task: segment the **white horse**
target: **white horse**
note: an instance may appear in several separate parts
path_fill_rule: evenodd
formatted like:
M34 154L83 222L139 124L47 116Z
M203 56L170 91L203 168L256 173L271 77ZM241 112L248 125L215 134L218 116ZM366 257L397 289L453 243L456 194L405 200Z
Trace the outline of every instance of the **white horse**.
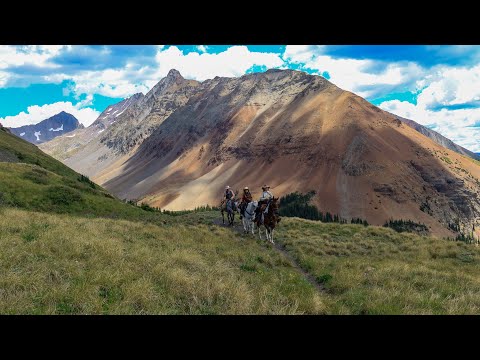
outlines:
M244 233L246 234L250 231L254 236L254 223L253 219L255 215L255 211L259 203L255 201L251 201L253 202L248 203L243 216L242 221L244 229Z

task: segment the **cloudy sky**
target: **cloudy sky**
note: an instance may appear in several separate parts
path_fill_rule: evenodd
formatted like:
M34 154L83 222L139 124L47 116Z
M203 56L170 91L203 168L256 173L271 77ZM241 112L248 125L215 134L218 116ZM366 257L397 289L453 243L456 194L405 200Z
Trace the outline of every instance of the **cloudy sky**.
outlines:
M480 152L480 46L398 46L361 45L269 46L208 45L106 46L48 46L0 46L0 121L4 126L13 127L36 123L63 110L74 115L87 127L106 107L138 92L145 93L173 68L179 70L184 77L202 81L217 76L238 76L251 72L264 71L269 68L289 68L323 76L340 87L358 94L383 109L418 122L448 137L457 143L475 152Z

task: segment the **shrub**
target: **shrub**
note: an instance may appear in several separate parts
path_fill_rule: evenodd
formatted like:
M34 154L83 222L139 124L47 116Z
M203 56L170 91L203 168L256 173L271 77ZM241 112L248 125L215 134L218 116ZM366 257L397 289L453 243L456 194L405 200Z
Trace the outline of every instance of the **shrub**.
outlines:
M333 277L331 274L323 274L325 275L318 276L316 280L317 280L317 282L324 285L330 282Z
M153 212L157 211L158 210L154 208L145 203L141 203L140 208L143 210Z
M76 202L84 201L82 195L78 191L68 187L60 185L57 186L50 186L47 192L47 198L55 205L70 205Z
M34 168L31 171L24 173L23 178L31 181L37 184L46 185L48 184L48 173L44 169Z
M90 180L87 176L83 175L80 175L79 179L78 177L78 181L82 182L87 184L94 189L96 188L96 186L94 182Z

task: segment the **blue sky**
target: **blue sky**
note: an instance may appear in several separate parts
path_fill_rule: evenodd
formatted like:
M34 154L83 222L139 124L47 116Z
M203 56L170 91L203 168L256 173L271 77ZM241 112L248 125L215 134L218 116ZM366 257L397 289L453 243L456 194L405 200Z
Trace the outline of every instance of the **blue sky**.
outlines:
M480 46L360 45L253 45L182 45L62 46L0 46L0 122L6 126L14 127L38 122L63 110L72 113L85 125L90 125L106 107L138 92L145 93L173 68L179 70L184 77L202 81L217 76L240 76L246 73L264 71L269 68L290 68L325 77L341 88L354 92L385 110L414 120L437 131L470 150L480 152Z

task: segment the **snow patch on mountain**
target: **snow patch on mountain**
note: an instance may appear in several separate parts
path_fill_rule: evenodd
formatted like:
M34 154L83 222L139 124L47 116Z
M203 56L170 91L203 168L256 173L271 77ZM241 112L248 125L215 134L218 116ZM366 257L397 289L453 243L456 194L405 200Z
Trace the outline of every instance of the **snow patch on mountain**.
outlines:
M51 128L50 127L49 131L53 131L55 132L59 131L63 131L63 125L62 123L61 127L55 129Z

